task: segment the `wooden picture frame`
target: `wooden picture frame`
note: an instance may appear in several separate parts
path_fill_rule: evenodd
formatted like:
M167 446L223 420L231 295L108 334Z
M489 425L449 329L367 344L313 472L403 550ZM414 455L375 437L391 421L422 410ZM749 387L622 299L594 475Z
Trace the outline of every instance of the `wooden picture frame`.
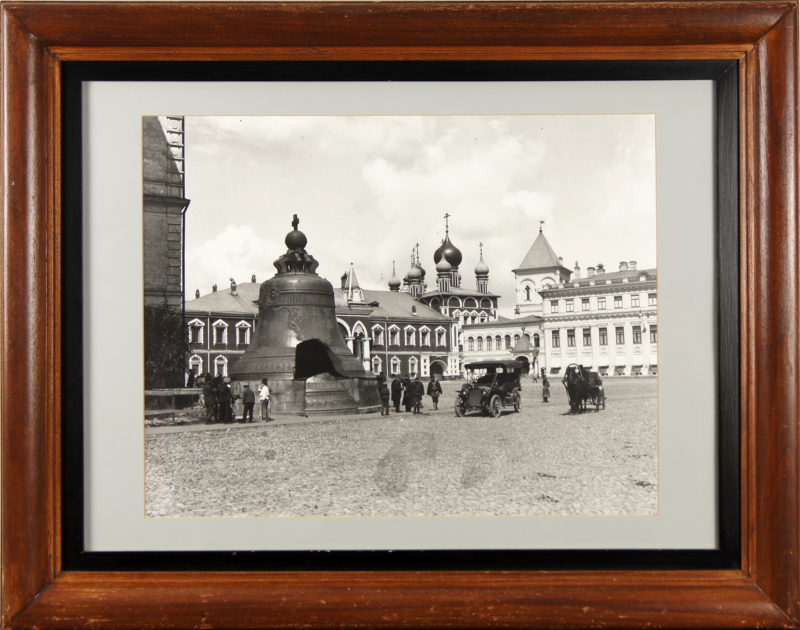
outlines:
M2 353L2 624L13 628L356 627L597 627L796 627L800 621L798 392L797 121L797 2L783 0L678 0L663 2L445 2L206 3L8 2L2 5L3 242ZM739 444L729 451L739 458L739 567L724 569L550 570L440 570L150 571L64 570L62 470L63 349L62 320L62 179L71 172L61 157L62 70L64 62L220 61L691 60L731 60L738 63L737 89L717 96L738 102L738 182L720 182L719 195L738 194L738 234L727 235L739 248L738 304L728 304L738 315Z

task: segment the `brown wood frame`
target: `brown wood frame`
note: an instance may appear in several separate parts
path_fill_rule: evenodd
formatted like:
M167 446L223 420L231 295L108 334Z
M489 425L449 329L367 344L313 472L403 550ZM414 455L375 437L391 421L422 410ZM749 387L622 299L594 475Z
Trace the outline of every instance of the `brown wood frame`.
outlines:
M796 627L800 621L798 393L797 110L797 2L788 0L669 0L664 2L306 3L205 3L7 2L2 5L2 445L2 627L35 628L276 627L280 626L427 627L533 626ZM184 572L70 572L61 570L60 390L60 62L68 60L187 60L700 59L706 58L739 60L741 439L741 570L676 571ZM191 28L172 29L174 23L191 23Z

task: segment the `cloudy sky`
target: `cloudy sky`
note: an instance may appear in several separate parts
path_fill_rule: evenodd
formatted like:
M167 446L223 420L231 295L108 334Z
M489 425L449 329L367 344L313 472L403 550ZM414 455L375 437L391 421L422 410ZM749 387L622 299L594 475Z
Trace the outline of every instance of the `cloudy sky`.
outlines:
M395 259L400 279L409 268L411 249L417 242L430 289L436 282L432 254L444 236L444 213L450 213L450 239L463 252L462 286L474 288L480 241L484 244L484 259L490 268L490 290L501 295L501 313L510 314L514 304L513 269L521 262L538 233L541 219L549 242L570 269L578 260L582 268L602 262L610 271L622 260L637 260L640 268L655 266L655 117L651 115L539 116L354 116L186 117L186 193L191 202L187 215L186 295L208 292L214 282L225 288L230 277L247 282L254 273L260 282L276 273L271 262L286 250L283 241L295 212L308 239L308 251L321 263L317 272L335 284L352 261L364 288L385 288Z

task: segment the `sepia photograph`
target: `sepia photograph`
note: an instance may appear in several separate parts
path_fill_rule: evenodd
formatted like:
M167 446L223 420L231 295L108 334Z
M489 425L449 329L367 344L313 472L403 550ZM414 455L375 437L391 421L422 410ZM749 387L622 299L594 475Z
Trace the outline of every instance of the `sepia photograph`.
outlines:
M143 116L145 511L147 518L204 517L651 516L659 514L658 315L656 228L656 115L649 113L591 115L327 116Z

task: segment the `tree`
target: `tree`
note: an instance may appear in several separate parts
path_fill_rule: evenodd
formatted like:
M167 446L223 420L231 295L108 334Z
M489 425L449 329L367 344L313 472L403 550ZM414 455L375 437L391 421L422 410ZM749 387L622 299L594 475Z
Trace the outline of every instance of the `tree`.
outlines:
M185 358L189 348L181 311L166 304L161 305L146 305L144 315L145 361L145 389L152 389L182 387L184 384Z

